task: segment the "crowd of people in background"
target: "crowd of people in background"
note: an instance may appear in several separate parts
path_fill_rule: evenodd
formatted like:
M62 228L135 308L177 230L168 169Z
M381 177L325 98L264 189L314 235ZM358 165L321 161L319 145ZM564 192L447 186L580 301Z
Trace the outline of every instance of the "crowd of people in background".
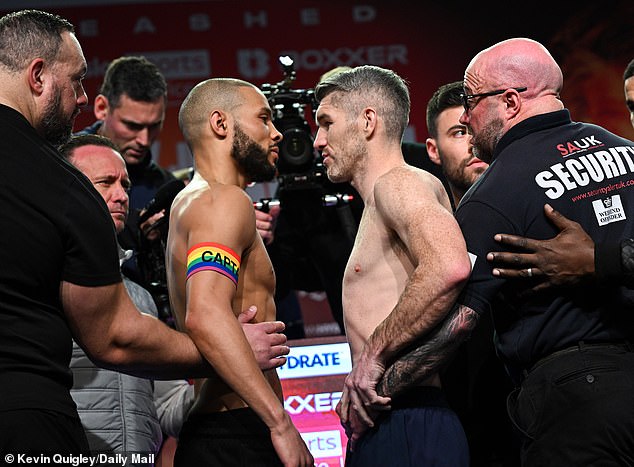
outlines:
M359 215L333 290L342 297L333 314L350 347L353 363L336 410L348 437L345 465L365 467L392 465L513 467L545 466L634 465L634 325L629 315L634 311L634 192L634 143L596 124L576 121L560 96L566 75L547 47L532 39L517 37L500 41L477 53L465 68L464 79L440 85L426 105L427 139L422 143L402 142L410 115L409 83L392 70L372 65L338 68L322 76L315 88L316 102L314 146L330 183L350 185L360 197ZM266 96L254 84L231 77L205 79L192 88L180 107L179 126L195 163L183 178L158 165L150 152L166 120L167 84L159 68L143 56L118 57L109 64L94 104L95 123L72 134L75 117L90 100L81 84L88 67L72 23L59 16L38 10L21 10L0 17L0 310L0 453L77 454L130 452L159 453L166 437L177 439L175 466L212 465L312 466L314 458L286 410L277 372L289 351L279 308L282 297L277 292L276 220L280 210L258 211L245 189L249 184L274 180L282 138ZM626 104L634 128L634 60L624 64L623 84Z

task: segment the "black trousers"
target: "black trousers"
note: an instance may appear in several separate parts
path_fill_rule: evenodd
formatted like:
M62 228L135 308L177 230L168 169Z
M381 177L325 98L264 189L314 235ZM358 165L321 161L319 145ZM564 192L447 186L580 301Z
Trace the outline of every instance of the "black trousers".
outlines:
M510 394L507 403L509 416L522 435L521 459L523 467L542 466L634 466L634 352L629 344L581 344L559 352L538 362L525 378L520 387Z
M0 413L0 453L17 455L18 453L38 455L43 454L89 454L90 450L86 436L79 417L73 417L53 411L30 409L11 410Z
M275 467L283 466L274 449L268 428L255 413L252 409L246 408L222 412L189 416L180 433L174 460L174 467L212 466L259 467Z

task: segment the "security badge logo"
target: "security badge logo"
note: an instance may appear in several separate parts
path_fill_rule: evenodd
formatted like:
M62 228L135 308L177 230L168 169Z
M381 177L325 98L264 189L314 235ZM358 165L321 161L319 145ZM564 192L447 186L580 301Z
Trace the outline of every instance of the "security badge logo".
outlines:
M609 223L621 221L627 219L623 208L620 195L614 195L609 197L593 201L592 203L599 226L607 225Z

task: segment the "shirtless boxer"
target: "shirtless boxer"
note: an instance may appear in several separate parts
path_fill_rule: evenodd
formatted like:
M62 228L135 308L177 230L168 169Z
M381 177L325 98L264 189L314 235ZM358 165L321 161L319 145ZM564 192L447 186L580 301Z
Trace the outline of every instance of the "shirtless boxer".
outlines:
M440 181L429 173L405 164L401 150L401 139L408 120L410 104L407 86L400 77L391 71L373 66L362 66L326 78L315 89L320 104L315 117L319 125L314 147L322 152L329 179L334 182L350 181L363 198L365 206L354 246L345 271L343 286L344 321L353 359L353 369L346 379L343 395L337 410L351 438L346 463L350 466L418 465L467 466L469 462L466 438L456 415L449 408L440 389L439 377L436 373L423 382L413 382L407 390L392 398L380 397L374 390L386 367L444 319L444 311L453 303L470 273L470 264L464 240L453 216L447 194ZM376 420L372 411L381 406L386 408Z
M274 303L275 275L263 242L256 230L253 203L244 190L248 183L269 180L274 176L279 141L283 138L271 122L271 110L264 95L250 83L232 79L209 79L196 85L183 102L179 115L180 128L193 154L196 172L191 182L177 196L172 207L166 257L170 297L179 326L188 333L200 351L216 370L219 378L197 381L198 397L181 432L175 458L175 466L209 465L312 466L312 457L283 407L281 386L275 370L261 372L237 319L242 306L247 303L257 305L256 322L275 320L276 311Z

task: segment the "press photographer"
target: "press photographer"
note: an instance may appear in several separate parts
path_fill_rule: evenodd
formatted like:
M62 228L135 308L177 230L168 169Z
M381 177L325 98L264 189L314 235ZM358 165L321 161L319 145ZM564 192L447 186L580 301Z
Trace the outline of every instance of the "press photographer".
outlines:
M185 186L184 180L174 179L161 186L154 197L141 211L138 218L139 233L137 257L137 262L143 285L152 295L157 307L160 319L173 327L175 325L171 311L167 289L167 283L165 265L165 252L169 223L170 210L172 202L176 196ZM160 217L155 215L165 212ZM152 220L156 216L157 220Z

